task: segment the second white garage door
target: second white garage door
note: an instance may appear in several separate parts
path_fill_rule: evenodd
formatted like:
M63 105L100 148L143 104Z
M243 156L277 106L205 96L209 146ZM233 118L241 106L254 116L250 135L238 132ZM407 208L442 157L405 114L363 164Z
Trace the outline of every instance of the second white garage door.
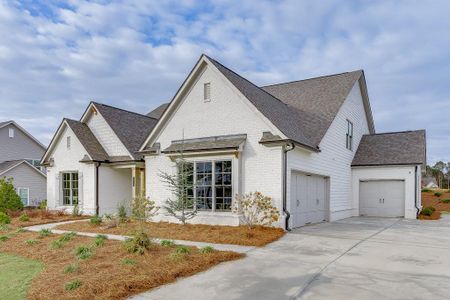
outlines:
M405 193L404 180L371 180L369 181L360 181L360 215L366 216L387 217L404 217Z
M290 210L292 223L291 227L293 228L302 226L306 224L322 222L327 220L328 213L327 196L327 184L326 178L319 176L305 174L301 173L293 172L291 179L291 201Z

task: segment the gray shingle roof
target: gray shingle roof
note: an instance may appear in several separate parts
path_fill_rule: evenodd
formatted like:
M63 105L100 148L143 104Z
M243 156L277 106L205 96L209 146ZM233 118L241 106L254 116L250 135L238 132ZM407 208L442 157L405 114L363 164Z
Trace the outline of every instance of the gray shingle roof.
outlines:
M7 124L11 123L13 121L3 121L5 122L0 122L0 128L6 125Z
M238 149L241 144L246 140L246 134L240 134L238 135L216 136L201 138L180 140L172 141L171 145L167 148L162 151L164 153L174 153L183 151L187 152L198 151L214 150L223 149Z
M163 104L162 104L147 114L147 116L155 119L159 119L162 115L169 104L170 103L165 103Z
M352 163L352 166L364 166L387 165L405 165L426 164L426 145L425 130L418 130L416 131L411 131L387 133L368 135L363 136Z
M95 106L130 153L135 160L140 160L144 156L137 152L147 136L156 124L157 123L157 119L147 116L106 105L101 103L93 102Z
M108 155L100 143L96 138L90 129L87 125L81 122L69 119L64 119L75 134L78 139L93 160L98 161L104 161L109 159Z
M17 160L5 161L0 163L0 175L10 168L14 166L19 164L24 161L23 159L21 160Z

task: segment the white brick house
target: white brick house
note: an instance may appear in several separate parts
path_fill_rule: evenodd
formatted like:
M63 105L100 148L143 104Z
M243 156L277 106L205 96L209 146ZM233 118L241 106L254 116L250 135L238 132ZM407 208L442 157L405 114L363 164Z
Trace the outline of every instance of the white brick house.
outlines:
M133 170L145 167L145 184L141 189L161 206L171 195L159 176L162 171L175 174L175 162L182 148L184 158L193 163L195 187L193 194L200 212L192 222L239 225L239 218L229 210L235 195L258 191L273 198L273 203L283 214L278 226L298 227L308 223L334 220L357 215L389 216L414 218L421 206L419 189L421 167L425 162L425 131L376 134L368 97L364 73L357 71L262 87L258 87L209 57L203 54L170 103L162 105L147 115L149 122L146 134L132 121L111 126L111 122L94 119L89 122L85 116L79 121L89 128L103 154L103 166L113 172L117 165L113 158L118 156L132 158L127 163L130 170L128 183L136 180ZM65 166L69 156L59 158L51 144L43 161ZM138 130L140 135L133 147L127 148L123 138L118 137L117 132L126 131L131 135ZM92 180L84 177L84 201L92 199L95 192L91 190ZM77 164L93 164L92 156L83 161L81 149L77 155ZM61 183L49 180L49 190L57 190ZM173 221L162 209L158 219ZM108 183L107 177L104 182L114 192L118 191L115 184ZM110 194L107 201L119 201ZM100 207L104 205L112 208L112 204L104 202ZM53 167L58 174L64 170ZM93 212L91 205L86 211ZM140 146L135 146L141 137Z

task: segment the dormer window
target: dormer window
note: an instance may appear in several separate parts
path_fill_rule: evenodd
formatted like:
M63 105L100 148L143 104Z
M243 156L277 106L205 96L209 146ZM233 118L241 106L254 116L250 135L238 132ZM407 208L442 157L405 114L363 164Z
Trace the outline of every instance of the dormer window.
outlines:
M346 148L350 150L353 150L353 123L351 121L347 120L347 125L346 142Z
M209 102L211 99L211 83L204 83L204 102Z
M70 150L71 146L71 137L69 136L67 136L66 141L67 150Z
M9 128L9 132L8 130L9 134L9 138L14 138L14 134L15 134L14 128Z

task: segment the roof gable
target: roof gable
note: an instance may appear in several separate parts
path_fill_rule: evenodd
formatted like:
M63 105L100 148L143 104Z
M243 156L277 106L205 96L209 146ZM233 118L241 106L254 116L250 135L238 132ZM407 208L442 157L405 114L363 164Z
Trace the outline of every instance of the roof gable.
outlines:
M25 160L12 160L14 161L9 161L1 162L0 165L0 176L2 176L9 171L14 169L20 165L24 164L35 171L36 172L38 172L41 176L46 177L46 174L45 174L29 163Z
M162 104L147 114L147 116L156 119L160 119L166 108L168 107L169 103L165 103L163 104Z
M103 161L108 160L109 156L108 155L100 143L86 124L81 122L69 119L65 119L68 125L72 130L82 145L88 153L92 160L97 161Z
M0 129L9 125L13 125L14 126L26 135L28 138L34 142L40 147L45 150L46 148L43 144L32 135L14 121L13 120L9 120L11 121L0 122Z

